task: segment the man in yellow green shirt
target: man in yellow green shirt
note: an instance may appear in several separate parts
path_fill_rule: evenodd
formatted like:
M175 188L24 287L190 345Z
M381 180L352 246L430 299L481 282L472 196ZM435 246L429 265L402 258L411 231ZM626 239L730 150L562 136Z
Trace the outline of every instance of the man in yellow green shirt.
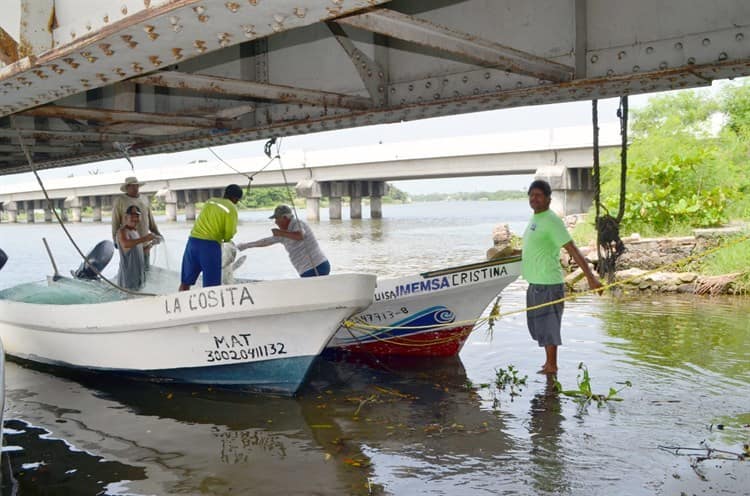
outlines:
M203 272L203 287L216 286L220 285L222 280L222 243L231 241L237 230L238 212L235 204L242 198L243 193L241 188L235 184L231 184L225 188L223 198L211 198L206 202L197 219L192 230L186 246L182 261L180 291L189 290L196 282L199 274Z
M584 273L591 289L601 288L602 284L594 274L572 239L560 217L550 210L551 196L551 186L544 180L534 180L528 190L529 204L534 213L523 234L522 261L521 271L523 277L529 284L527 291L526 306L530 308L563 299L564 295L564 281L562 267L560 263L560 248L565 248ZM558 370L557 357L557 350L561 342L561 322L564 306L563 301L532 310L527 310L527 325L532 338L538 342L539 346L545 348L546 360L539 373L556 374Z

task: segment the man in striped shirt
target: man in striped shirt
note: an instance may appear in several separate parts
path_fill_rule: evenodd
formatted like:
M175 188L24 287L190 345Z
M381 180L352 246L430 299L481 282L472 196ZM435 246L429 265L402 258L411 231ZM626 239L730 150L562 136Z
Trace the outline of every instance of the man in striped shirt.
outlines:
M225 188L223 198L211 198L206 202L197 219L192 230L186 246L182 261L180 291L189 290L196 282L199 274L203 272L203 287L216 286L220 285L222 280L222 255L221 244L232 240L237 230L238 211L235 204L242 198L243 193L241 188L235 184L231 184Z
M326 257L321 250L315 237L309 225L294 216L290 207L286 205L278 205L270 219L274 219L278 229L272 229L272 236L252 242L237 244L238 249L243 250L247 248L269 246L280 242L287 251L291 262L301 277L323 276L330 274L330 264Z

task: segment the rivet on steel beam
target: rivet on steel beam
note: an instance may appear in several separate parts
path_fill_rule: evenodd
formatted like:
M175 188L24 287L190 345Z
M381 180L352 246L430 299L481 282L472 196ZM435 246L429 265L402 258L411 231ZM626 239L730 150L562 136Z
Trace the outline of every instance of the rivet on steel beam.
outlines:
M595 54L591 56L590 60L592 64L595 64L598 60L599 59L598 55Z
M206 10L204 6L195 6L194 8L193 6L193 11L198 15L202 15L205 11Z
M107 24L109 21L109 17L108 15L104 15L102 19L105 24Z
M121 10L122 15L127 15L128 11L127 6L123 4L120 10Z
M297 17L301 18L304 18L306 15L307 9L304 7L295 7L294 9L294 13Z
M133 37L130 35L122 35L121 38L131 49L136 47L139 43L135 41L133 41Z
M702 41L702 45L705 46L706 46L710 45L711 41L709 38L704 38Z
M230 12L235 13L240 9L240 4L236 2L227 2L226 1L225 6Z
M337 16L341 14L342 9L339 7L326 7L326 9L328 12L329 16Z
M47 74L43 71L39 69L37 69L33 71L34 74L41 79L46 79L48 78Z
M502 86L501 84L497 84L495 87L495 89L499 91L502 90ZM456 93L458 93L457 91Z
M728 54L725 52L721 52L718 57L719 62L720 61L723 61L728 59Z
M425 88L430 88L431 86L431 82L429 81L428 80L425 84Z
M677 42L674 44L674 48L678 50L682 50L683 48L683 44L681 42Z
M626 55L626 52L624 51L619 51L617 55L618 60L622 60Z
M87 22L85 26L85 27L87 31L91 31L92 27L91 23L89 22Z
M76 33L73 31L70 32L70 37L73 38L77 37L76 36Z
M125 77L126 76L126 72L120 68L118 67L112 70L121 77Z
M735 40L739 42L743 41L744 37L744 34L742 33L737 33L735 36Z
M490 79L491 75L489 72L487 72L484 74L484 78L488 80Z
M516 84L516 87L519 88L523 87L523 83L520 81L519 80Z
M182 52L182 48L172 48L172 53L176 60L181 60L183 57Z
M691 65L695 64L696 60L694 57L689 57L687 60L687 64L690 65Z
M198 18L199 22L204 23L205 23L208 21L209 17L210 16L204 15L199 15Z
M170 24L175 25L179 23L180 19L178 16L173 16L175 15L169 17Z
M103 82L105 83L109 81L109 79L102 73L97 73L96 76L99 79Z
M640 66L638 65L634 65L632 69L632 72L636 73L640 71Z
M67 63L68 65L74 69L78 68L80 64L79 64L72 58L67 58L63 59L63 62Z
M217 35L218 37L220 46L225 47L229 45L231 41L231 34L225 32Z
M273 31L275 32L279 32L283 31L283 25L274 22L271 26Z
M80 82L82 86L87 88L88 87L90 86L88 79L80 79Z
M245 35L245 37L250 38L255 37L256 33L254 29L254 25L243 25L241 26Z
M659 69L662 70L664 70L668 68L668 63L666 61L662 61L659 65Z
M409 84L408 86L408 90L411 91L413 91L414 87L414 85L413 84Z
M258 6L257 5L259 1L260 0L248 0L249 3L254 6Z
M207 48L206 47L206 42L202 40L195 40L193 44L194 47L201 53L205 52Z
M184 27L180 24L176 24L172 26L172 30L175 32L180 32L183 28Z
M468 76L463 76L462 78L462 82L465 83L467 83L469 79Z
M136 63L132 63L131 66L135 72L139 73L143 71L143 67L140 64Z
M162 65L162 61L160 60L158 56L154 55L150 55L152 56L149 56L149 61L156 67L158 67Z
M106 43L101 43L103 44L99 44L99 47L103 53L107 56L110 56L114 54L114 50L111 50L111 45Z
M459 97L460 95L459 91L455 90L454 89L453 96L455 97Z
M647 46L645 50L646 53L649 54L653 53L654 49L652 46Z
M434 100L438 100L440 99L440 95L439 93L435 93L433 96Z
M93 63L97 60L97 57L93 56L91 53L86 51L87 52L81 52L80 55L86 59L87 59L88 62Z
M282 25L286 18L286 16L277 13L273 15L274 20L278 23Z
M606 73L607 77L610 77L614 75L614 70L612 69L608 69Z
M57 64L53 64L49 67L57 74L62 74L64 71L64 69L60 68Z

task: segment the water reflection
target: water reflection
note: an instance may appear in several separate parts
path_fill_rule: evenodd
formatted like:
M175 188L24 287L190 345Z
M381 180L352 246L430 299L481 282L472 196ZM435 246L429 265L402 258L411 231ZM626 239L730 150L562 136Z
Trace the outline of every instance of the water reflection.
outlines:
M542 391L534 395L530 402L530 414L529 429L531 445L532 477L534 487L537 491L552 494L560 494L565 493L570 489L565 476L564 463L565 459L562 455L562 442L561 438L564 431L562 425L565 418L562 413L560 396L555 387L555 375L546 375L545 385Z
M441 480L446 477L471 479L483 465L486 476L494 469L493 454L513 450L513 440L506 435L503 416L482 410L479 395L469 385L460 359L422 362L397 372L382 362L378 370L359 363L318 361L300 399L248 395L206 388L180 387L124 380L102 375L54 371L61 377L14 363L8 363L9 383L15 385L8 392L9 418L21 410L30 422L54 427L51 435L65 439L72 446L136 470L120 490L137 493L278 494L308 494L314 487L316 494L384 494L387 483L394 478L410 478L426 471ZM419 469L405 471L403 466L392 473L379 465L383 455L404 456L407 464ZM68 488L64 476L55 483Z
M681 368L691 372L719 374L726 380L735 380L743 384L750 380L750 371L747 366L750 355L750 320L746 317L750 312L750 304L747 300L733 297L713 298L684 296L678 297L660 296L658 301L638 298L623 299L606 308L602 315L607 333L624 340L611 345L625 350L635 362L650 364L657 368Z

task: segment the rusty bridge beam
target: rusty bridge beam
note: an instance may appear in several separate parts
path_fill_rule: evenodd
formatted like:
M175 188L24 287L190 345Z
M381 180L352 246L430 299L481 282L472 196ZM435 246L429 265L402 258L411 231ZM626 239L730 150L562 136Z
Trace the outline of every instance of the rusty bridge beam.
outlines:
M261 83L222 77L201 75L170 71L166 71L151 75L134 78L129 81L140 84L188 90L206 94L220 94L229 96L262 99L274 101L306 104L360 110L370 109L374 103L368 98L315 90L265 83Z
M126 122L135 123L144 123L168 126L228 129L236 128L236 124L226 121L203 117L188 116L171 114L163 114L121 111L116 110L48 105L27 110L19 114L36 117L43 117L64 118L80 120L92 120L104 123Z
M380 9L336 19L337 23L354 27L439 50L473 62L479 65L503 70L548 81L561 82L572 80L574 69L569 66L562 64L462 32L456 31L440 25L387 9Z

